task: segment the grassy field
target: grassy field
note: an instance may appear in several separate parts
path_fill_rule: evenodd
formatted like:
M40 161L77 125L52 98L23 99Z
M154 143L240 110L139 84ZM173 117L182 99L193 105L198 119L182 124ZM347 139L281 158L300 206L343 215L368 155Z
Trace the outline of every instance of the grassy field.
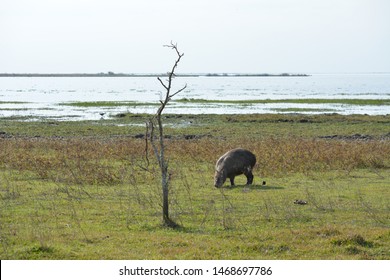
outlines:
M114 119L78 122L0 120L0 259L390 259L390 116L343 115L168 115L164 118L170 177L170 208L172 218L181 226L177 229L162 228L160 179L158 167L151 153L146 160L144 132L147 115L120 114ZM237 177L236 187L213 188L214 164L220 155L235 146L252 150L257 156L254 186L245 186L245 176ZM294 204L296 199L307 201L306 205Z

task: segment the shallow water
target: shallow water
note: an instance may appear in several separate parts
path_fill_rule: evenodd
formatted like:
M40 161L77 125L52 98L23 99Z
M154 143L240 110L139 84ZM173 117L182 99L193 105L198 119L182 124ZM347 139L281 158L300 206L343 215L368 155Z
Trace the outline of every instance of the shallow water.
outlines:
M62 104L71 102L118 101L133 101L147 103L155 103L159 101L163 92L163 88L155 77L98 77L94 78L80 77L65 78L61 77L0 77L0 117L27 117L32 120L41 118L63 120L71 120L100 119L102 112L105 118L121 112L144 113L154 113L158 106L145 104L139 105L121 106L79 107ZM176 78L173 83L178 89L187 83L187 89L179 94L176 98L216 100L298 99L314 98L335 99L390 99L390 73L383 74L316 74L306 77L188 77ZM280 103L254 104L182 103L173 100L166 109L165 113L220 114L277 113L299 113L316 114L320 113L363 114L379 115L390 114L390 106L386 105L379 106L367 105Z

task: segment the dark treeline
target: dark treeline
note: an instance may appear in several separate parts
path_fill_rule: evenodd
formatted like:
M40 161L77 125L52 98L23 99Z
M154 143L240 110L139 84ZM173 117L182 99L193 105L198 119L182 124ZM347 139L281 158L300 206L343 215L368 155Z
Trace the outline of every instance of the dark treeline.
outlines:
M169 73L165 73L155 74L157 73L137 74L133 73L129 74L121 73L108 72L106 73L0 73L0 77L158 77L167 76ZM249 74L234 73L217 73L195 74L175 74L175 76L180 77L199 77L203 76L208 77L305 77L310 75L304 74L292 74L288 73L276 74L269 74L265 73L259 74L254 74L248 73Z

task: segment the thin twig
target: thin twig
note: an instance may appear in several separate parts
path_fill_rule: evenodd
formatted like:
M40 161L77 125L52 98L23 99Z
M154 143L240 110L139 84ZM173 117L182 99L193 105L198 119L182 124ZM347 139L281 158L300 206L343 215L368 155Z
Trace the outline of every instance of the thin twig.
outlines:
M165 89L168 90L168 88L161 79L160 77L157 77L158 80Z

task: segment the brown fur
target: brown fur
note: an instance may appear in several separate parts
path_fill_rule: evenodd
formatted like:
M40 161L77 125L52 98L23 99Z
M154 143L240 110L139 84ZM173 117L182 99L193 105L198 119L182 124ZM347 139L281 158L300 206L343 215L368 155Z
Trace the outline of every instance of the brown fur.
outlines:
M214 183L215 187L221 187L225 182L227 178L229 178L232 186L234 185L234 177L243 174L247 177L247 184L252 184L254 175L252 173L253 168L256 163L256 159L255 155L251 152L244 149L238 148L229 151L223 155L219 158L216 164L215 169Z

